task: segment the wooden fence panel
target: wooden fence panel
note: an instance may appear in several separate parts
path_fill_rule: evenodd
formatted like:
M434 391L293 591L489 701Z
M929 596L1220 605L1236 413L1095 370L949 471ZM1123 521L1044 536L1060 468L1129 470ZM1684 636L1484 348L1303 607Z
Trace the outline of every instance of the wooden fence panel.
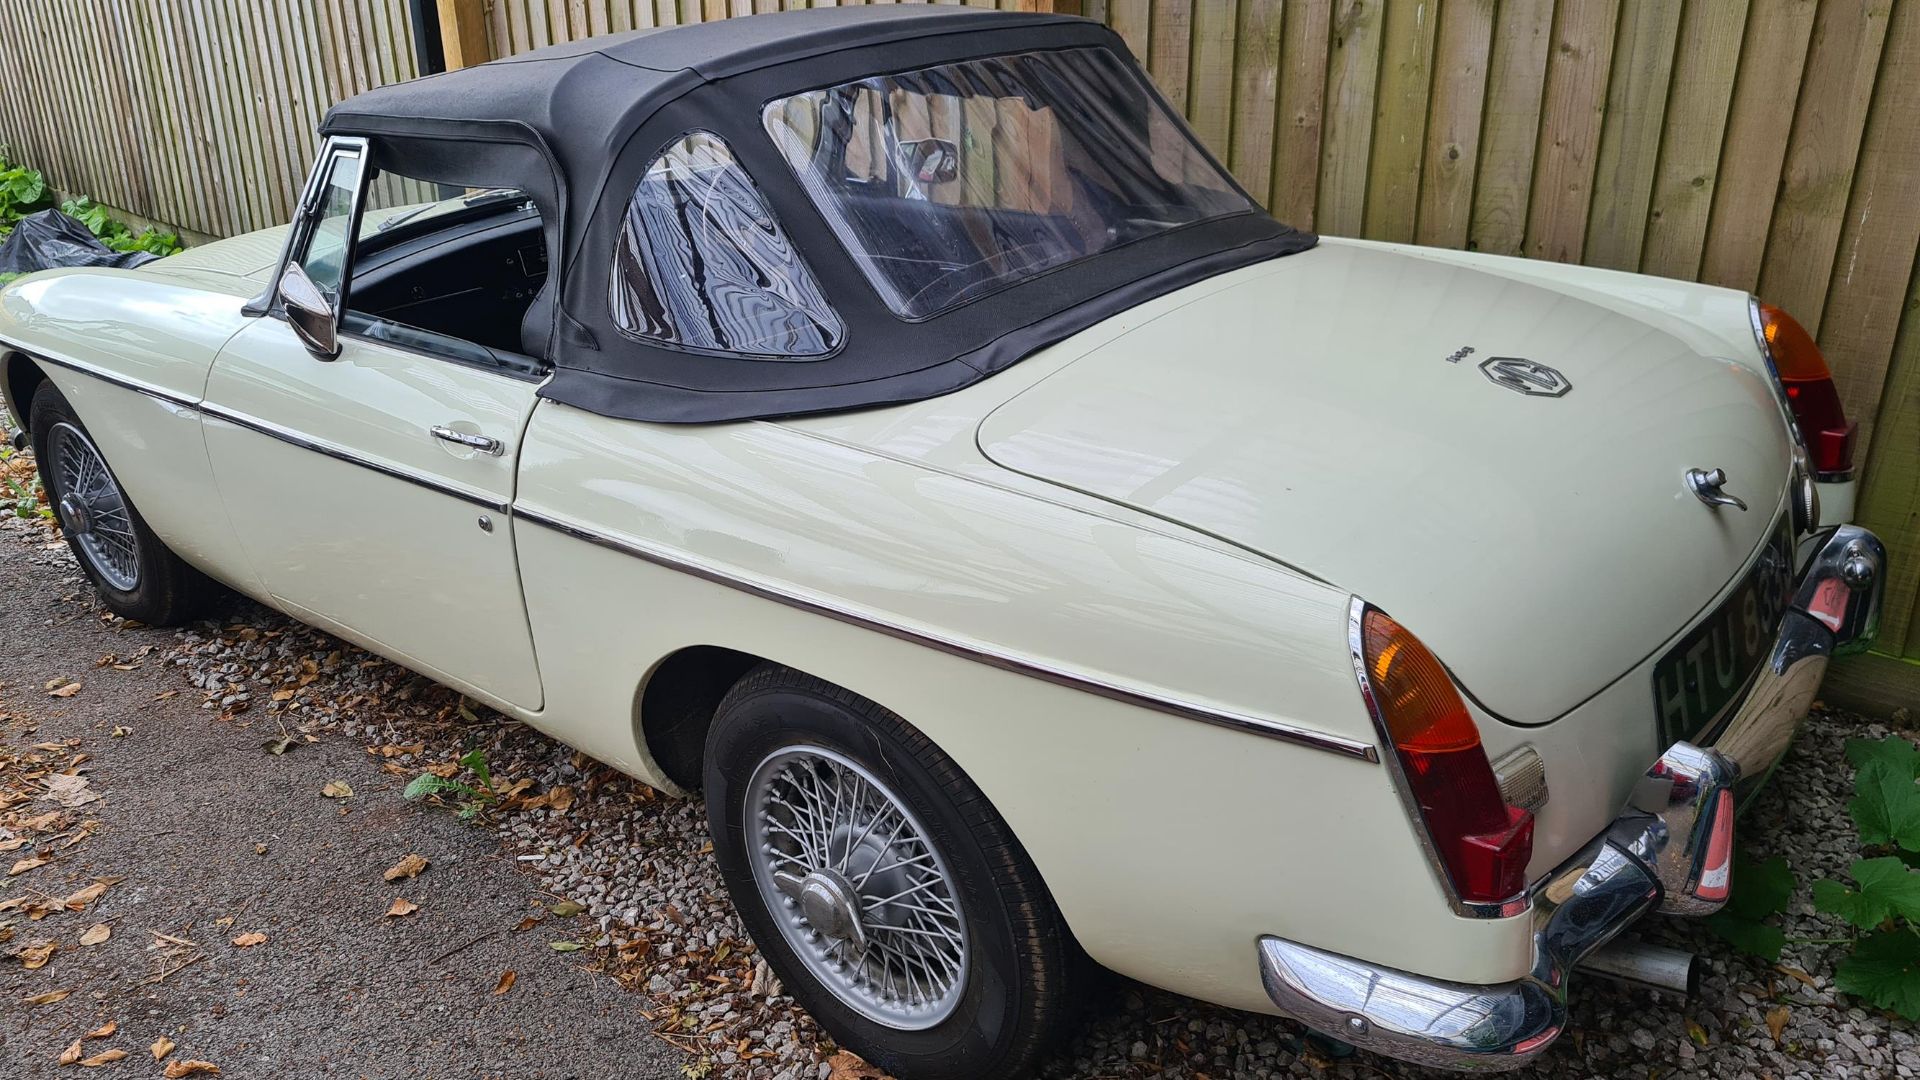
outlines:
M316 149L314 131L326 107L345 95L416 74L406 0L0 0L0 82L10 88L0 109L0 145L11 159L42 169L53 186L195 234L228 235L284 222Z
M987 8L1078 11L1113 28L1240 182L1287 222L1327 232L1578 261L1757 290L1816 330L1860 432L1862 518L1889 534L1899 556L1884 648L1920 655L1920 476L1920 125L1920 4L1887 0L975 0L937 0ZM0 144L64 189L207 235L230 234L283 220L314 151L313 127L331 101L415 73L406 0L0 0ZM830 0L489 0L475 7L489 54L503 56L591 35L828 4Z

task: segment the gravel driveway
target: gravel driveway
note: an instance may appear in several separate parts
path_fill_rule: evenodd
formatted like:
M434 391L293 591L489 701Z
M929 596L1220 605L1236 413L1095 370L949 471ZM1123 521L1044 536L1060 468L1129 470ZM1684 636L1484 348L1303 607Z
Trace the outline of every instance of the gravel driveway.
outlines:
M107 880L100 898L33 919L29 901L1 913L0 1036L0 1077L81 1076L58 1060L78 1040L81 1057L126 1050L97 1075L159 1076L166 1062L208 1060L226 1076L870 1078L876 1074L828 1044L757 959L721 889L698 804L672 801L400 669L253 605L236 602L216 621L177 632L131 627L100 611L64 549L42 526L0 517L0 824L8 858L50 862L0 880L0 904L36 896L41 907ZM1736 957L1696 924L1659 919L1644 926L1653 939L1703 951L1711 968L1700 997L1687 1003L1577 979L1571 1030L1528 1076L1911 1077L1920 1069L1914 1026L1833 995L1831 946L1794 944L1778 966ZM1220 1010L1112 979L1091 998L1081 1029L1044 1072L1045 1077L1411 1077L1421 1070L1307 1041L1291 1023ZM1751 851L1787 855L1803 881L1848 862L1844 737L1885 731L1842 715L1819 715L1743 828ZM470 782L478 750L501 796L470 822L457 817L461 797L407 803L401 789L423 771ZM17 822L60 807L38 796L55 772L77 773L99 797L34 831ZM1829 936L1802 892L1784 926L1792 939ZM427 860L424 872L389 882L382 875L411 853ZM57 943L45 965L28 970L31 947ZM148 1048L163 1036L177 1045L161 1063ZM98 924L112 935L102 944L79 943ZM65 988L63 1000L27 1004ZM417 908L389 916L397 899Z

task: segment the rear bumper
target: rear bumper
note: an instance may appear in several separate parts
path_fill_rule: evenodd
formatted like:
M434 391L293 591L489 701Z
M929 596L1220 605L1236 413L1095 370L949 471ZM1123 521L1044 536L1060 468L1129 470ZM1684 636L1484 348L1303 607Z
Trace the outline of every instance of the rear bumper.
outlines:
M1650 910L1700 916L1718 909L1727 899L1736 793L1750 790L1782 756L1813 700L1830 656L1864 649L1877 631L1885 571L1885 551L1873 533L1843 525L1823 544L1801 579L1764 671L1730 719L1702 740L1706 747L1677 742L1650 768L1627 807L1610 827L1530 891L1534 965L1526 977L1503 985L1467 985L1431 979L1269 936L1258 942L1263 983L1275 1007L1309 1026L1371 1050L1418 1063L1461 1070L1505 1070L1523 1065L1548 1047L1566 1026L1568 977L1576 964Z

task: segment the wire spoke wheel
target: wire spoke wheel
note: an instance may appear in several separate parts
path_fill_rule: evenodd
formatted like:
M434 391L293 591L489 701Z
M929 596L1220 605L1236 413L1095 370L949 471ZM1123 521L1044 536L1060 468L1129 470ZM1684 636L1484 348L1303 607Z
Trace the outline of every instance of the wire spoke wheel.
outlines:
M753 876L762 900L809 973L846 1005L878 1023L904 1031L930 1028L951 1015L963 996L969 962L967 930L951 875L923 826L889 787L854 761L821 746L788 746L775 751L757 766L746 789L745 823Z
M62 527L67 530L96 574L114 589L129 593L139 586L138 540L128 503L97 449L80 429L64 421L50 429L48 441L53 475L57 481L56 508Z

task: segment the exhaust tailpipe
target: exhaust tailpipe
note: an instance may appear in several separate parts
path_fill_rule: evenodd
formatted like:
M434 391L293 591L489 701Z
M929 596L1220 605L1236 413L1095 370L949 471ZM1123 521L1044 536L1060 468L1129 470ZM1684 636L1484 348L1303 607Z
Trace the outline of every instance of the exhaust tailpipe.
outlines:
M1575 970L1596 975L1636 987L1692 997L1698 989L1700 977L1698 957L1691 952L1630 940L1616 940L1582 958Z

